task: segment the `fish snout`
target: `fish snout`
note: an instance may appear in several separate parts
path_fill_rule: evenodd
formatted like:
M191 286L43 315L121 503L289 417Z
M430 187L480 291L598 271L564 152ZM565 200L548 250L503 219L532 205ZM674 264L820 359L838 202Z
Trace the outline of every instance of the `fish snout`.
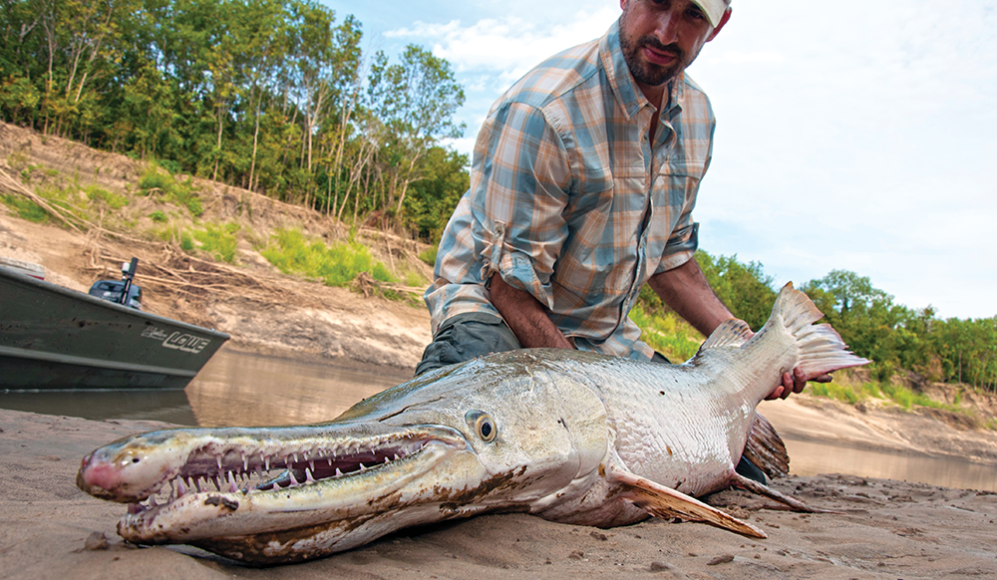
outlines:
M120 470L115 468L107 461L95 456L97 452L93 452L83 458L76 480L77 487L83 491L95 497L112 500L120 500L118 489L121 485L122 481Z

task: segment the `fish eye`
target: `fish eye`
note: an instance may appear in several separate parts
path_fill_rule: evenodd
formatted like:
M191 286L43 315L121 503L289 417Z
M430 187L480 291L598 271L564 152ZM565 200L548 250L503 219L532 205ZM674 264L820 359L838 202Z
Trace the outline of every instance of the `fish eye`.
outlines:
M495 440L497 436L497 427L495 421L485 412L478 410L473 410L466 413L465 419L475 432L484 442L489 443Z

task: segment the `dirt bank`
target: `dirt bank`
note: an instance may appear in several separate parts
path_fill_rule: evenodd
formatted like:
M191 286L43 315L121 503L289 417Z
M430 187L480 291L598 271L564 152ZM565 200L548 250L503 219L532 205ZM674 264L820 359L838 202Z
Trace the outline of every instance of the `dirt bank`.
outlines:
M96 278L119 278L118 265L136 255L141 260L137 282L145 288L145 310L230 333L234 347L256 352L342 360L414 368L431 337L428 314L416 295L406 301L390 300L281 274L258 253L250 240L266 240L277 228L294 227L331 242L346 236L339 224L315 213L253 193L204 180L192 180L205 211L198 220L161 199L135 194L137 181L149 164L0 123L0 172L17 177L27 189L56 188L84 200L83 188L97 187L128 199L127 205L114 210L98 202L78 201L87 208L90 227L85 231L72 229L54 219L54 224L38 224L18 218L8 206L0 203L0 256L44 265L48 281L85 292ZM158 238L149 214L155 211L169 213L172 227L183 228L206 222L236 224L242 233L234 265L214 261L207 255L184 255L175 244ZM413 272L428 281L431 269L415 257L423 245L381 232L363 229L357 234L375 256L398 272ZM7 183L7 190L0 186L0 193L12 193L19 185Z

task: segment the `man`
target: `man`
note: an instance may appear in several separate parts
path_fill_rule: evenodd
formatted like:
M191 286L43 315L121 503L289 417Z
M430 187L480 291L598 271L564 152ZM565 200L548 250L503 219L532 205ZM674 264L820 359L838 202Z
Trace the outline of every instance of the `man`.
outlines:
M416 374L490 353L529 347L581 348L641 360L666 360L639 339L640 329L627 317L645 282L674 310L707 337L721 322L734 317L715 295L692 257L698 245L697 226L691 219L699 184L709 165L715 121L707 96L684 72L706 44L718 35L730 17L729 0L621 0L622 16L602 38L555 55L530 72L495 103L480 132L475 147L469 191L462 198L442 237L435 270L436 280L424 296L433 316L434 342L427 347ZM769 398L800 392L807 381L799 369L785 375Z

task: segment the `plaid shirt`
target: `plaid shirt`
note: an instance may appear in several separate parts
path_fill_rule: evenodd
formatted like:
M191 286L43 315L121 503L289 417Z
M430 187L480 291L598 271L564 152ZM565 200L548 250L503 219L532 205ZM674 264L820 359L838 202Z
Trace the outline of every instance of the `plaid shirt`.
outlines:
M684 74L671 83L652 145L648 133L655 108L638 89L620 50L618 24L614 24L601 39L567 50L531 70L494 104L476 140L469 188L460 201L441 239L433 284L424 295L431 312L434 334L446 319L466 311L500 315L489 301L488 279L497 272L509 286L528 292L549 310L550 319L579 348L647 361L654 350L639 339L640 330L628 317L643 284L654 274L680 266L691 258L698 244L697 225L691 218L699 185L710 161L715 120L706 94Z

